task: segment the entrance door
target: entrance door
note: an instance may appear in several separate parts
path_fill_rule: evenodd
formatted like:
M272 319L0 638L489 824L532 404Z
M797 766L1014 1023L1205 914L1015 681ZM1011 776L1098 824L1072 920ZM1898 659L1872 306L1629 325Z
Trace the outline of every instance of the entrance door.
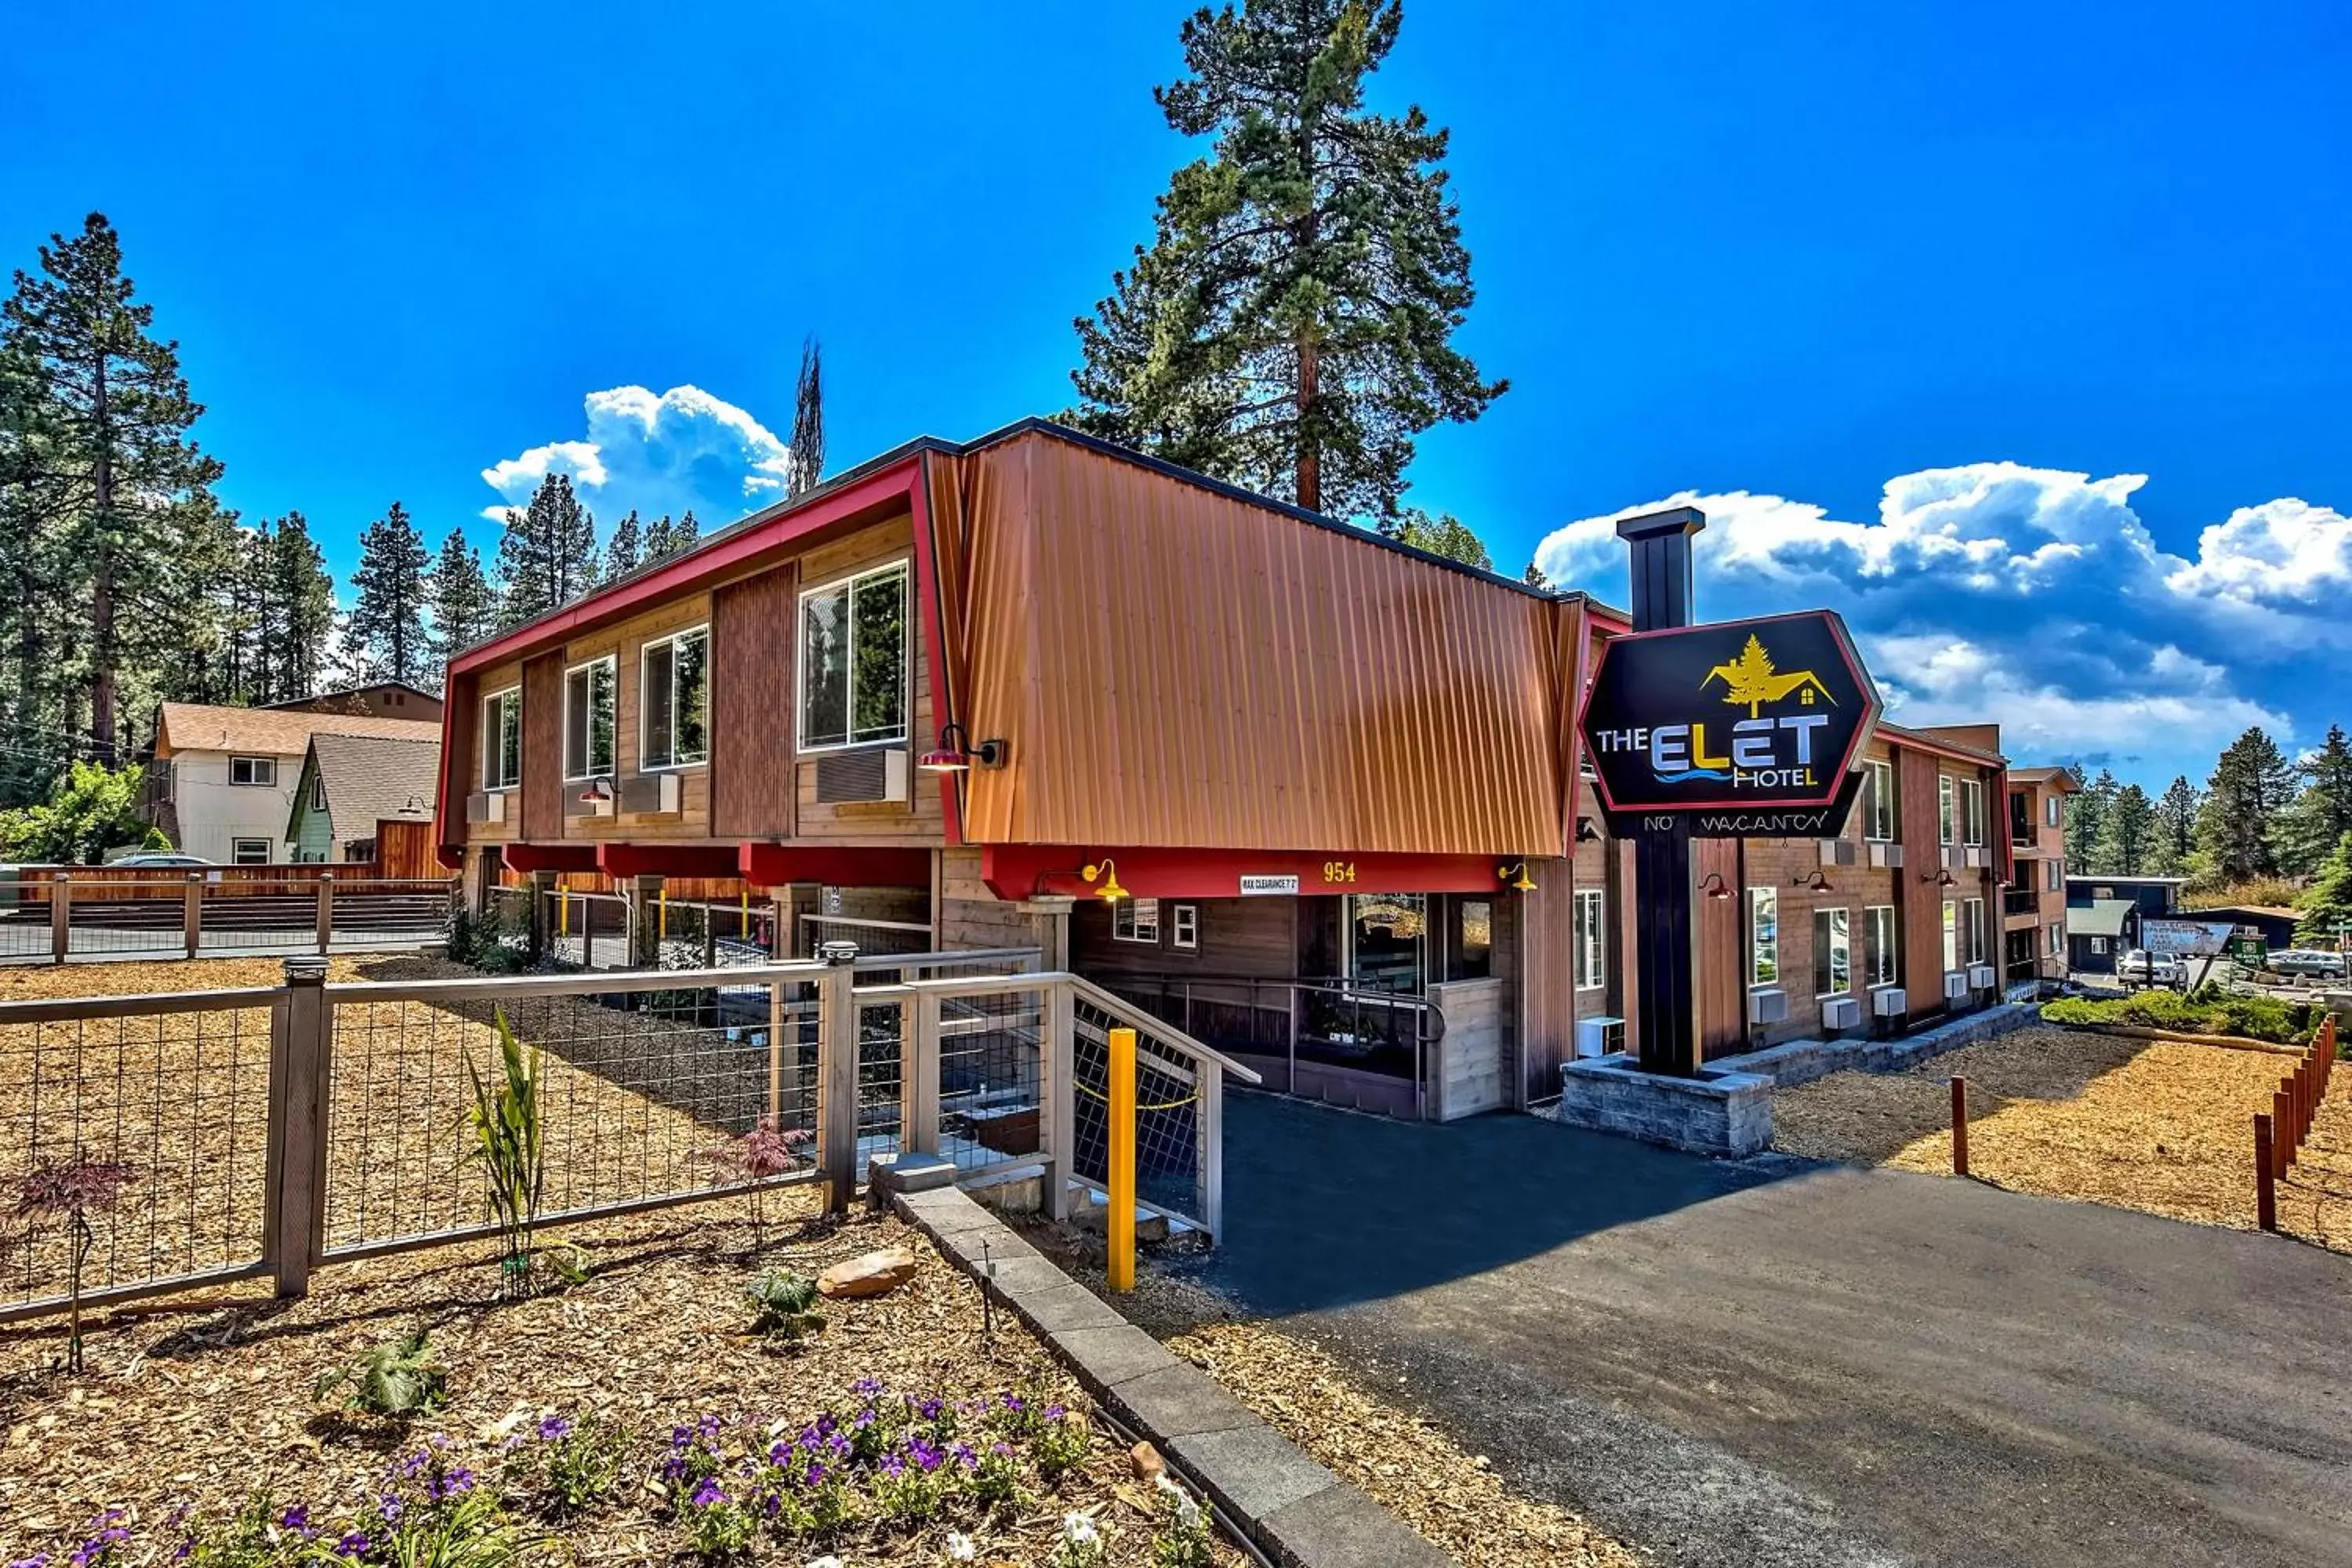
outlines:
M1349 986L1362 991L1420 995L1426 986L1429 943L1427 895L1417 893L1348 895L1343 905L1344 973Z

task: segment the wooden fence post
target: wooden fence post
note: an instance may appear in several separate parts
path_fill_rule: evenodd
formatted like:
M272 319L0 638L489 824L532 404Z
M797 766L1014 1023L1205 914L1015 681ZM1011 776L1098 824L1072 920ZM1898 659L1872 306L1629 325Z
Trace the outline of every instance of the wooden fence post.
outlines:
M1952 1163L1954 1174L1965 1177L1969 1174L1969 1094L1967 1078L1956 1075L1950 1081L1952 1128Z
M824 1184L826 1213L836 1215L846 1213L855 1189L857 1145L860 1041L853 969L845 963L830 966L819 981L817 1143Z
M908 1069L910 1080L901 1139L902 1147L922 1154L939 1153L941 1084L941 1000L936 994L919 994L913 1002Z
M2273 1102L2270 1120L2273 1132L2272 1171L2273 1177L2284 1177L2293 1157L2291 1098L2284 1089L2273 1092Z
M70 950L71 921L70 908L72 896L69 874L60 871L56 874L51 884L50 905L52 951L53 963L64 963Z
M2253 1117L2256 1198L2258 1227L2265 1232L2277 1229L2273 1164L2273 1124L2271 1116L2256 1113Z
M321 872L317 888L316 936L319 954L323 957L330 950L332 939L333 921L332 902L334 877L332 872Z
M190 871L186 876L184 892L184 938L185 957L192 960L198 956L201 944L201 921L204 881L203 872Z
M1046 1095L1046 1146L1051 1158L1045 1179L1045 1205L1047 1217L1057 1222L1068 1218L1070 1184L1076 1178L1075 1001L1067 980L1052 983L1040 993L1042 1017L1041 1041L1045 1054L1040 1070Z
M1108 1244L1107 1282L1110 1290L1125 1292L1133 1289L1136 1247L1137 1034L1133 1028L1115 1027L1108 1030L1108 1138L1106 1230Z
M324 1246L329 1091L331 1055L330 1007L323 990L328 969L322 960L306 956L285 960L285 993L273 1010L268 1113L268 1205L266 1255L275 1272L278 1297L301 1297Z

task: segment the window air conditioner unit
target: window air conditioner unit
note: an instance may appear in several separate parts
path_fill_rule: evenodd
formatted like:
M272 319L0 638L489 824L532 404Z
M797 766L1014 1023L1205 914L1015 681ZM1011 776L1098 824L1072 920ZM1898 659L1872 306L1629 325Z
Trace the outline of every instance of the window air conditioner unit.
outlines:
M1752 987L1748 993L1748 1021L1753 1025L1769 1025L1784 1022L1788 1016L1788 999L1785 991L1771 987Z
M1822 839L1820 843L1821 864L1824 867L1851 867L1857 864L1858 847L1853 841L1843 839Z
M1900 1017L1907 1012L1907 994L1904 988L1897 986L1883 986L1870 993L1873 1016L1879 1017Z
M1904 864L1904 847L1900 843L1874 841L1869 846L1869 865L1875 869L1900 868Z
M634 815L667 815L678 813L682 807L682 776L676 772L633 775L623 780L619 791L618 810Z
M1966 999L1969 993L1969 982L1968 973L1964 971L1951 971L1944 974L1944 995L1947 1001Z
M1990 865L1990 849L1984 846L1969 846L1965 848L1964 858L1967 868L1982 870Z
M1624 1050L1624 1023L1622 1018L1603 1016L1580 1019L1577 1026L1577 1055L1582 1058L1593 1058Z
M1997 976L1994 968L1989 964L1971 965L1968 973L1969 983L1972 988L1981 990L1990 989L1997 984Z
M1968 868L1968 851L1966 847L1958 845L1948 845L1943 847L1942 859L1945 868L1954 870Z
M1861 1018L1860 1000L1849 994L1826 999L1822 1005L1822 1025L1826 1029L1843 1029L1857 1026Z
M908 753L903 748L867 749L824 753L815 760L815 799L825 804L906 802L909 799Z
M467 820L472 824L500 824L507 820L507 791L483 791L470 795L467 799Z

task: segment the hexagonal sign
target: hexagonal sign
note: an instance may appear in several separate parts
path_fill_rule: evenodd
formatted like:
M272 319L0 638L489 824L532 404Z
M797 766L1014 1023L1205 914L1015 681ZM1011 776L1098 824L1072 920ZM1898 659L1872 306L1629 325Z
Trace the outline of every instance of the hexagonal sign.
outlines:
M1605 642L1580 714L1580 728L1606 808L1614 814L1805 809L1832 806L1880 715L1881 701L1841 619L1832 611L1816 611L1621 636Z

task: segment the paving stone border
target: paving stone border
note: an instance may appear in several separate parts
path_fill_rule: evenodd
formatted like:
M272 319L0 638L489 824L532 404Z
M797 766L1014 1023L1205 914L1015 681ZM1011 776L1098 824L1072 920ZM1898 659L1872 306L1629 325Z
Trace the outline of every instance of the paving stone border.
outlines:
M985 1261L996 1298L1044 1341L1080 1382L1121 1424L1151 1441L1170 1465L1201 1489L1255 1544L1283 1568L1447 1568L1453 1560L1354 1487L1312 1458L1235 1400L1208 1375L1179 1358L1066 1274L997 1217L958 1189L947 1187L890 1194L895 1212L924 1233L945 1258L978 1278Z

